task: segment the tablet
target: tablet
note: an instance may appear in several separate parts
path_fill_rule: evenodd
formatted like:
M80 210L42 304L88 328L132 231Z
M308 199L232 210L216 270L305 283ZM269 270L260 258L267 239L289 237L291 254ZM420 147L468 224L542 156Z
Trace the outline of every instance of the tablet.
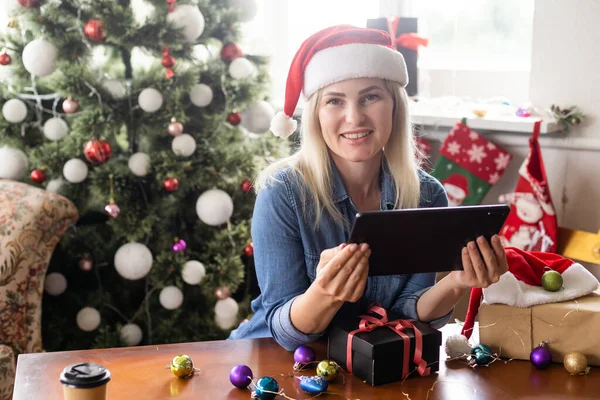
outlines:
M499 232L510 210L509 205L486 205L373 211L356 214L348 243L368 243L372 251L369 261L369 276L421 273L426 272L442 272L462 269L461 254L462 248L469 242L482 235L488 239Z

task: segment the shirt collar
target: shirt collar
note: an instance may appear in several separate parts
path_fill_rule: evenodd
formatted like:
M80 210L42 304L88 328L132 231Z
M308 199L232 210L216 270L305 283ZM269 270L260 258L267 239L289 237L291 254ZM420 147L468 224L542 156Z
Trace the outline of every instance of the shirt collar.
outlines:
M395 205L395 199L396 195L395 184L393 177L389 169L389 166L384 154L382 158L380 173L381 201L381 209L393 209ZM348 194L342 180L338 168L330 155L330 165L333 177L332 183L333 187L332 186L333 201L336 203L343 201L349 198Z

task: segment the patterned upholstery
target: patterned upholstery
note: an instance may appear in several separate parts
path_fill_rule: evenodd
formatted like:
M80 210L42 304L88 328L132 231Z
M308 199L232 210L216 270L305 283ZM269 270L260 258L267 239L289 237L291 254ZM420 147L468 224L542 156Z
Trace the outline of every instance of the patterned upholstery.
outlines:
M0 179L0 400L11 399L14 382L16 358L20 353L42 352L41 327L41 303L47 266L56 245L63 234L78 218L77 210L73 204L63 197L23 183Z

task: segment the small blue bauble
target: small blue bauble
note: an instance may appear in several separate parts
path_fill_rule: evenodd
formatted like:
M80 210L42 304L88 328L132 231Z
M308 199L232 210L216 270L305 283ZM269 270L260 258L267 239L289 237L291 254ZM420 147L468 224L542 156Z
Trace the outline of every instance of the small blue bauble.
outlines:
M266 376L259 379L256 383L254 391L252 393L252 398L256 399L265 400L270 400L274 398L279 390L278 383L273 377ZM275 393L269 393L273 391Z
M317 395L327 390L328 386L328 382L320 376L302 376L300 383L300 388L304 391L310 394Z
M477 365L482 366L488 365L490 363L494 360L493 352L487 345L483 344L478 345L473 347L471 351L471 355L474 359Z

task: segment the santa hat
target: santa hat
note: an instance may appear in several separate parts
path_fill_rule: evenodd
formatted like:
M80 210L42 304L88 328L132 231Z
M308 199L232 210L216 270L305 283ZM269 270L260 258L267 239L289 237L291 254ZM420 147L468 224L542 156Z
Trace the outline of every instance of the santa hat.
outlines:
M301 93L308 98L318 90L328 85L349 79L362 78L379 78L399 82L402 86L406 86L408 82L407 68L402 54L398 52L390 35L386 31L366 28L360 28L348 25L339 25L324 29L310 36L300 47L293 59L289 70L286 87L284 110L276 115L271 122L271 130L276 136L287 137L295 131L297 124L292 117Z
M485 289L475 288L471 290L468 309L462 332L468 339L471 335L475 320L482 297L488 304L504 304L515 307L526 308L536 305L560 302L574 299L591 293L597 289L599 284L597 279L586 269L580 264L556 254L543 252L525 251L512 246L505 248L508 265L508 271L500 277L499 281ZM556 292L544 290L541 283L542 275L550 269L561 273L563 280L563 289Z

